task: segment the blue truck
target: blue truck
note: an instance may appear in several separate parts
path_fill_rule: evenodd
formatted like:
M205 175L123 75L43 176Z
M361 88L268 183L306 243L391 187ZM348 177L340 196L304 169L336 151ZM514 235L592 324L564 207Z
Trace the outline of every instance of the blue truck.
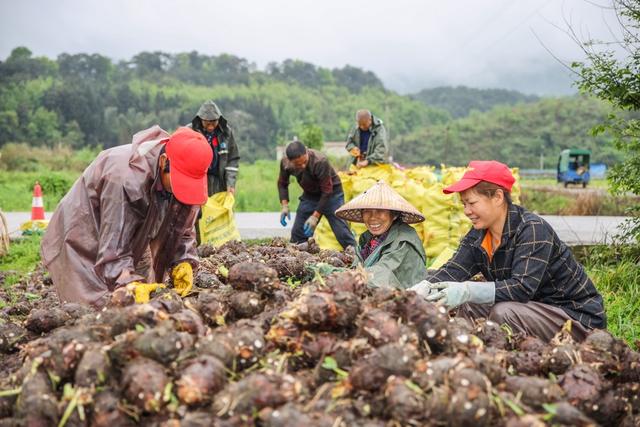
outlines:
M565 188L570 184L582 185L583 189L587 186L590 180L590 158L591 154L590 150L573 148L563 150L560 154L557 167L557 182L563 183Z

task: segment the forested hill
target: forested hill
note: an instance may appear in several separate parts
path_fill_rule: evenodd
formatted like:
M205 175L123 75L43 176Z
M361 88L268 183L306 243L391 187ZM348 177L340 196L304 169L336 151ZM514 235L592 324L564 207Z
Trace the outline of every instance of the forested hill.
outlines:
M9 142L27 142L31 144L52 145L60 141L77 146L101 144L106 147L130 142L132 133L156 123L169 131L192 120L203 100L214 99L235 129L243 161L275 157L275 146L299 134L305 126L319 126L326 140L345 140L357 109L368 108L385 119L393 136L403 135L428 125L446 122L451 117L442 110L427 107L422 103L386 90L375 74L350 66L331 70L293 59L269 64L263 72L244 59L230 55L208 56L195 52L174 54L158 52L143 52L126 61L115 63L108 58L97 54L63 54L54 60L35 56L26 48L16 48L0 66L0 145Z
M482 112L487 111L498 105L509 105L532 102L539 100L538 96L532 95L526 95L517 91L502 89L481 89L471 88L464 86L459 86L455 87L440 87L425 89L415 94L411 95L412 98L422 102L426 105L443 109L449 112L455 118L467 116L473 109Z
M130 142L132 134L153 124L158 124L168 131L190 122L202 102L209 99L215 100L235 130L243 162L275 157L275 147L297 135L322 133L326 141L344 141L357 109L367 108L383 119L390 135L392 153L396 160L413 164L465 164L475 156L500 159L514 166L529 167L538 165L540 153L554 159L561 148L572 146L594 148L594 161L615 162L616 156L605 137L589 137L588 130L606 118L609 110L603 103L578 97L534 100L516 92L449 88L420 92L432 96L416 99L387 90L375 74L352 66L329 69L296 60L270 63L263 71L245 59L230 55L207 56L195 52L172 54L160 52L143 52L126 61L117 62L98 54L61 54L55 59L36 57L25 47L13 49L9 57L0 62L0 148L7 143L53 146L62 143L73 147L98 146L108 147ZM514 104L497 106L485 112L472 111L468 116L456 118L465 109L482 110L497 104Z

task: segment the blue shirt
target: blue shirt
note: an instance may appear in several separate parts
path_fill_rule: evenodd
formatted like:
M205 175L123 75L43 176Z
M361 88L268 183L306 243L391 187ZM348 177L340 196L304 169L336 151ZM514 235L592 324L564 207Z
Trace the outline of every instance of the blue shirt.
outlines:
M364 131L360 129L360 149L361 153L365 154L367 152L369 140L371 135L371 131L370 130Z

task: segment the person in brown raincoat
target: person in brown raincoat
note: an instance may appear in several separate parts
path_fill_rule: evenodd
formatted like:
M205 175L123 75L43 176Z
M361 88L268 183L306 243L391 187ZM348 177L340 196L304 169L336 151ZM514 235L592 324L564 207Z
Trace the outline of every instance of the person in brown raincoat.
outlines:
M202 135L188 128L180 128L171 136L157 125L133 135L132 144L118 146L101 152L58 205L42 241L41 250L42 258L62 301L85 303L97 307L105 305L111 292L126 285L135 291L136 302L145 302L164 279L167 273L171 272L175 289L184 296L192 288L193 268L198 266L194 223L200 207L207 199L207 171L212 158L212 151Z

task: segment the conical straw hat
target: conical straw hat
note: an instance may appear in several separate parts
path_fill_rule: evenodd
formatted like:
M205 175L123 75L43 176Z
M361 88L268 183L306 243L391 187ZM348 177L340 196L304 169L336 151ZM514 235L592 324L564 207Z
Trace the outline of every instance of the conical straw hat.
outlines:
M380 180L370 188L361 194L337 209L335 215L341 218L353 222L363 222L362 213L362 209L383 209L395 211L401 213L401 217L402 221L408 224L418 223L424 221L425 217L412 205L382 180Z

